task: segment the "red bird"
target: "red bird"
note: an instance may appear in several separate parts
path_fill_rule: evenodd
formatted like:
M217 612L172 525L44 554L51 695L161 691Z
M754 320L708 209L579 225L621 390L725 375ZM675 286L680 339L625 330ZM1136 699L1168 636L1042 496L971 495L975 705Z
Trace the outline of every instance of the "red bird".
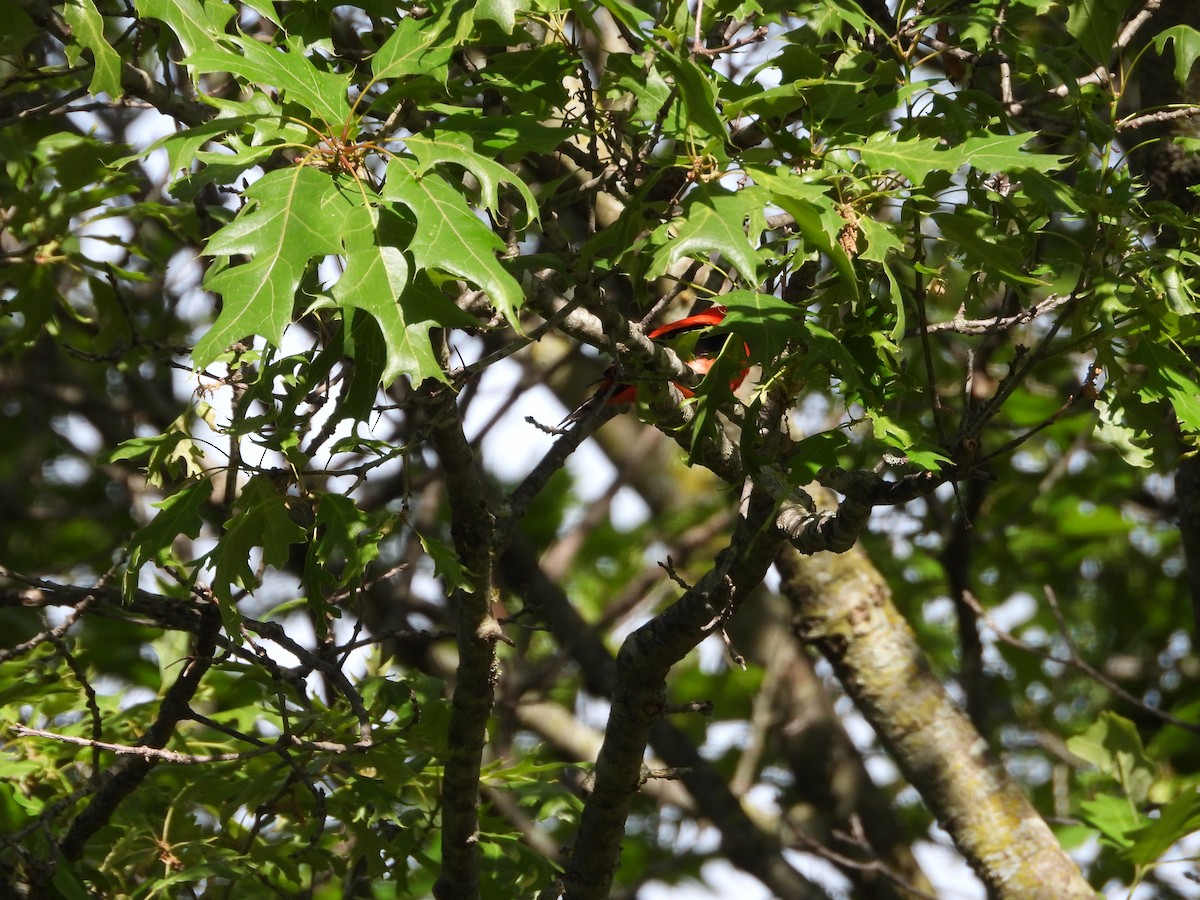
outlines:
M666 344L682 344L676 350L691 370L703 376L708 373L726 342L727 334L702 333L722 322L726 313L722 307L714 307L707 311L665 324L651 331L647 336L652 340ZM615 367L611 367L601 380L595 393L563 421L577 421L601 399L605 405L621 405L636 402L637 386L617 381ZM742 368L730 382L730 390L736 390L745 378L748 369ZM685 398L694 396L694 392L686 385L673 383ZM685 349L689 342L683 339L694 333L698 334L689 349ZM749 352L748 345L744 351L748 358Z

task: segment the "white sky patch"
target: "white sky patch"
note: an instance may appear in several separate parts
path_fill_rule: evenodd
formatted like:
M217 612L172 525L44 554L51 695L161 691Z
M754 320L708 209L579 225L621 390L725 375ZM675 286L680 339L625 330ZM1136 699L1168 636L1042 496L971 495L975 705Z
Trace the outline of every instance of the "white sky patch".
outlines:
M148 147L160 139L179 132L178 122L154 109L147 109L131 122L127 130L127 136L132 146L136 148ZM168 155L165 149L159 148L146 155L140 163L152 183L161 184L167 182L168 171Z
M769 89L777 87L782 83L782 70L776 66L766 66L755 75L754 80L764 88Z
M949 837L935 825L933 831L938 842L920 841L914 844L913 851L915 858L934 888L934 894L942 900L984 900L986 892L982 884L966 862L949 844Z
M701 876L704 880L704 884L688 883L673 886L655 882L647 883L638 893L640 900L704 900L735 897L739 900L771 900L771 895L760 882L724 861L710 861L701 866Z
M127 219L115 217L88 220L81 224L77 231L80 241L81 252L92 263L103 263L123 264L129 255L125 248L132 241L134 234L131 223Z
M580 691L577 695L575 707L575 716L581 725L592 728L602 732L606 728L610 711L610 704L608 700L590 695Z
M750 723L746 721L724 721L712 723L706 730L704 743L700 749L700 753L707 759L714 760L735 747L745 746L750 739Z
M989 611L989 618L997 627L1009 632L1030 620L1037 612L1037 602L1029 593L1019 592L1011 595L1003 602Z
M100 452L104 443L104 438L96 427L85 417L77 413L71 412L64 415L55 416L51 422L51 426L56 433L72 441L80 452L86 454L95 454Z
M549 389L538 385L520 393L482 440L482 461L494 475L507 483L515 484L528 475L554 443L555 436L546 434L524 420L530 416L542 424L554 426L568 412ZM520 366L507 358L489 367L480 384L477 395L469 405L464 425L468 438L473 438L497 413L506 401L521 372ZM605 494L617 472L607 457L592 440L584 442L567 460L566 467L572 476L573 488L583 505ZM623 488L617 492L612 504L611 516L614 528L632 529L646 520L650 510L634 490ZM462 357L469 363L473 356L465 351Z

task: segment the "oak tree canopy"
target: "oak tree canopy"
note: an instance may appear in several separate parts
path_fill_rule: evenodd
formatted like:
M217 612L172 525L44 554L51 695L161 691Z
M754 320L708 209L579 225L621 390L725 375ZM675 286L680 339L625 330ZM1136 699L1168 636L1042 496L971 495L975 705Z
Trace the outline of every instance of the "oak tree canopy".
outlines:
M162 0L15 0L0 9L0 882L28 897L596 898L641 896L647 885L740 884L764 897L1081 897L1140 885L1149 897L1189 897L1199 823L1200 377L1197 373L1200 11L1188 0L801 0L383 2ZM637 389L635 405L592 404L564 423L605 374ZM719 306L710 330L655 328Z

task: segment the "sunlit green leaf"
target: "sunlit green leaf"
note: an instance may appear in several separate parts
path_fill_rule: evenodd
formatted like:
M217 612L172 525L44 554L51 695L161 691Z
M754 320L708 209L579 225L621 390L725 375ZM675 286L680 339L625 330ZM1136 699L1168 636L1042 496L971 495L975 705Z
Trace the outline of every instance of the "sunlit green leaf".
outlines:
M757 287L759 280L755 248L748 235L762 230L762 210L764 199L761 192L753 187L731 192L717 185L704 185L689 194L684 203L683 220L671 222L660 231L663 246L653 257L647 275L652 278L665 273L672 265L687 257L704 258L715 251L733 265L746 284Z
M1094 62L1107 66L1114 51L1114 43L1119 25L1128 7L1126 0L1074 0L1068 7L1067 31L1078 41Z
M185 54L191 55L207 47L224 35L227 23L236 11L232 5L202 0L136 0L135 5L141 16L160 20L168 25L178 39Z
M1189 25L1180 24L1165 29L1156 35L1154 41L1155 48L1160 54L1164 53L1167 42L1173 43L1175 79L1180 86L1186 86L1195 62L1200 56L1200 31Z
M418 178L438 163L452 163L470 172L479 182L481 195L485 208L492 211L499 211L499 190L501 185L508 184L515 188L525 204L525 221L538 218L538 206L533 194L523 181L503 166L474 152L471 147L451 140L416 136L405 141L420 163L420 168L416 170Z
M412 16L406 16L400 20L388 38L371 59L372 71L377 79L393 79L416 74L444 78L448 61L452 53L452 45L440 40L448 23L444 17L418 19Z
M1129 802L1136 804L1144 800L1156 776L1154 764L1148 758L1141 740L1132 722L1111 712L1103 712L1095 724L1081 734L1069 739L1066 744L1071 753L1090 763L1119 783Z
M225 46L209 44L186 58L184 63L200 72L230 72L257 83L283 91L289 100L300 103L311 109L315 117L314 125L325 133L338 134L350 111L347 96L350 81L347 76L319 69L311 60L296 48L272 48L257 40L241 36L226 36L225 40L240 52Z
M122 96L121 75L121 57L104 36L104 21L93 0L67 0L63 7L63 17L71 28L74 40L79 45L68 44L66 48L68 58L73 64L78 63L81 57L80 49L90 51L94 66L91 81L91 90L95 93L105 93L115 100Z
M518 284L497 259L497 254L505 250L504 242L471 210L463 196L433 171L420 176L415 166L406 160L393 159L389 168L391 172L383 193L384 200L400 202L411 211L418 223L409 248L418 267L425 269L437 269L465 278L485 291L498 309L515 325L517 311L523 304L523 296Z
M315 259L341 251L339 225L346 219L347 203L332 179L308 166L272 171L246 189L247 205L234 221L213 235L205 250L209 255L221 257L244 255L251 257L247 263L230 263L210 269L205 286L226 298L220 317L196 346L193 356L197 366L204 367L230 344L248 335L262 335L278 346L291 319L301 278Z

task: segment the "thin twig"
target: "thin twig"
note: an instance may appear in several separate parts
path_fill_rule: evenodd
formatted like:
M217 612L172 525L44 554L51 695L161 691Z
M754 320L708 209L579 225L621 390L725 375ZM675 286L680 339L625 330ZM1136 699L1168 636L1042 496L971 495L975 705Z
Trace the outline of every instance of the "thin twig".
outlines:
M770 30L765 26L760 26L747 36L719 47L713 48L701 46L697 40L693 52L713 58L719 55L737 50L748 45L758 43L764 40Z
M935 896L922 891L878 859L863 861L841 854L803 833L796 832L795 841L799 848L811 853L843 869L867 873L877 873L904 890L905 894L924 900L938 900ZM837 835L849 843L862 847L865 851L874 852L866 840L850 840L848 836L840 833Z
M57 733L18 724L10 726L18 736L43 738L74 745L89 747L122 755L139 757L144 759L179 765L194 765L250 759L274 751L276 746L264 747L238 753L227 753L207 755L194 755L147 746L125 745Z
M1085 661L1079 656L1072 642L1063 631L1064 640L1071 652L1069 657L1063 658L1026 642L999 627L972 593L964 592L963 599L989 627L1001 642L1052 663L1075 669L1083 673L1114 694L1139 709L1163 721L1193 733L1200 734L1200 723L1186 721L1147 704ZM1065 628L1065 621L1059 617L1059 629Z
M1012 439L987 455L980 463L985 464L993 459L1006 455L1044 429L1057 421L1069 410L1081 401L1094 399L1096 395L1095 381L1103 371L1099 364L1092 364L1079 388L1069 396L1060 408L1030 430Z
M929 324L924 330L929 334L948 332L971 335L997 333L1029 322L1068 303L1073 299L1072 295L1053 294L1019 312L1006 316L999 316L983 319L965 319L961 307L952 319ZM913 331L909 336L915 336L919 331Z
M1145 114L1127 117L1117 122L1115 127L1117 131L1122 131L1140 128L1149 125L1190 118L1200 115L1200 105L1190 105L1182 108L1173 108Z

